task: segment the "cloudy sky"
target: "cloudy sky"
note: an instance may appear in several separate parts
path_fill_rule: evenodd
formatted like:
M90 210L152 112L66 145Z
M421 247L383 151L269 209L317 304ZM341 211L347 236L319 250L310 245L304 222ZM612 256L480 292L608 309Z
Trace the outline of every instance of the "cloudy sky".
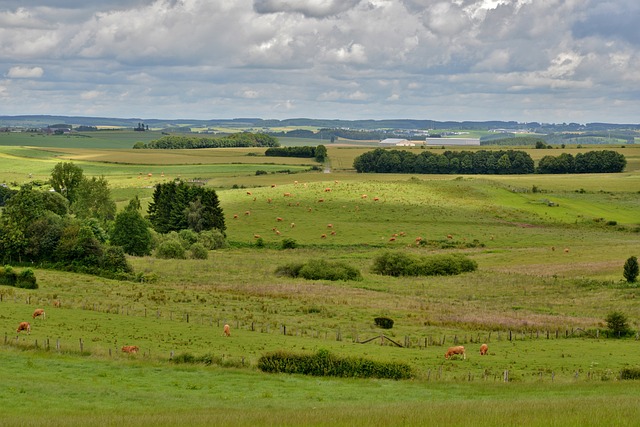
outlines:
M0 5L0 115L41 114L149 118L232 118L236 117L358 119L405 118L443 120L514 120L519 121L640 123L640 2L634 0L120 0L1 0Z

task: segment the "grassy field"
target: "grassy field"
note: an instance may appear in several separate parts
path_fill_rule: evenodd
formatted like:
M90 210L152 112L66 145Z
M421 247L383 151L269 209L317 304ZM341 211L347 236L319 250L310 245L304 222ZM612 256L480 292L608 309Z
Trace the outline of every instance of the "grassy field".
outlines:
M135 194L148 201L154 184L175 177L200 178L217 191L225 214L230 248L211 252L207 260L162 260L151 257L131 258L133 268L157 279L141 284L35 268L40 289L31 291L0 287L0 379L0 415L3 425L120 425L125 422L147 425L405 425L468 423L481 418L486 425L635 425L640 415L637 381L619 381L620 369L640 366L636 339L606 339L604 316L617 309L628 315L632 329L639 330L640 289L622 282L622 265L630 255L640 255L640 149L620 148L630 163L623 174L571 176L456 176L362 175L349 170L354 157L366 149L329 146L332 173L305 172L312 164L247 155L251 150L217 150L161 152L128 150L126 146L96 147L50 145L44 144L0 144L0 181L21 183L36 179L45 181L56 162L69 159L80 165L87 175L105 175L120 206ZM325 349L335 354L409 363L416 377L408 381L314 378L292 375L268 375L257 371L256 362L265 352L281 349L305 353ZM389 250L415 254L462 253L479 263L478 271L451 277L393 278L371 273L374 257ZM276 266L312 259L346 262L362 271L362 282L309 281L275 276ZM216 356L214 366L173 364L170 357L183 353ZM468 347L467 359L444 360L443 354L455 341ZM382 331L372 323L375 316L392 317L394 328ZM16 324L27 319L32 322L32 334L16 336ZM300 247L291 251L278 249L283 238L294 239ZM123 355L118 349L124 345L139 345L140 355ZM47 319L30 319L36 307L46 308ZM477 352L481 342L489 343L489 355L481 357ZM530 150L532 156L542 152L556 155L563 150ZM222 337L223 324L231 325L232 337ZM267 247L255 247L255 234L262 237ZM431 241L428 245L416 246L416 237ZM256 169L269 171L256 177ZM403 346L395 346L381 334Z

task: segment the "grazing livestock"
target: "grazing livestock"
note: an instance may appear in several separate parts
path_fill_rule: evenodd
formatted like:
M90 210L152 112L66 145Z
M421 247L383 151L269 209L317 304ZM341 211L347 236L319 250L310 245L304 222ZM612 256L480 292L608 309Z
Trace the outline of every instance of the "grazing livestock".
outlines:
M361 195L362 200L363 199L366 199L368 196L365 194Z
M415 240L416 243L420 243L423 239L422 237L417 237Z
M488 351L488 347L487 344L482 344L480 347L480 355L486 355Z
M332 235L336 235L336 231L331 231L330 234Z
M54 300L53 302L53 306L57 308L60 308L61 307L61 303L60 300Z
M450 358L454 355L458 355L462 354L464 360L466 357L465 350L464 346L453 346L455 347L450 347L445 354L445 359L449 359Z
M291 197L291 193L287 192L286 191L283 195L283 197Z
M32 316L34 319L39 316L42 316L43 319L46 318L46 314L44 310L44 309L39 308L34 311Z
M247 216L251 215L250 214L250 211L245 211L244 215L245 214Z
M279 217L277 217L276 220L278 222L282 222L283 220L283 218Z
M272 199L271 198L267 198L267 203L271 204L270 203L272 202Z
M261 238L262 237L258 234L254 234L254 238L257 239Z
M233 217L234 219L238 219L238 215L236 214L234 214Z
M321 203L324 202L324 199L320 198L322 199L318 199L317 202Z
M453 236L450 234L448 234L447 237L449 239L453 239Z
M230 335L230 326L227 324L225 324L223 328L223 335L227 337L231 336Z
M252 192L251 191L247 191L246 194L248 195L252 195Z
M271 184L271 188L275 188L276 186L276 184Z
M331 192L331 188L328 187L323 190L326 192Z
M121 348L122 352L132 354L137 354L139 350L139 347L134 345L128 345Z
M397 239L394 237L392 237L388 240L391 242L395 241Z
M292 222L290 225L292 229L293 228L295 227L295 223Z
M24 330L25 331L27 331L27 334L30 334L31 329L30 324L29 322L21 322L18 326L16 333L18 333Z
M329 223L331 224L327 224L328 229L329 228L333 228L333 224Z
M373 201L374 200L375 201L379 201L379 197L374 197Z
M564 253L569 253L569 248L565 248L564 251Z
M327 237L326 234L322 234L321 237L322 239L323 237L323 239Z

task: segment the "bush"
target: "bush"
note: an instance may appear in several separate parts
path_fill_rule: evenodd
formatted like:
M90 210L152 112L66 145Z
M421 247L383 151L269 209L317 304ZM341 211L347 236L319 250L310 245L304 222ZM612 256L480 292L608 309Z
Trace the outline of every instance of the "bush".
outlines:
M633 256L627 259L624 265L623 270L623 275L625 279L626 279L628 283L634 283L637 279L640 269L638 263L637 257Z
M34 272L29 268L27 268L17 275L16 287L20 288L29 289L37 289L38 286Z
M361 378L382 378L399 380L413 378L413 372L409 365L399 362L379 362L366 359L353 357L343 358L334 355L325 350L320 350L315 354L298 354L282 351L273 352L261 356L258 362L258 368L264 372L273 373L281 373L300 374L316 376L327 376Z
M101 262L101 268L108 271L117 272L122 272L129 273L133 272L133 268L129 265L123 248L119 246L107 246L104 250Z
M17 274L11 266L7 265L0 268L0 285L15 286L17 281Z
M211 229L209 230L201 231L198 235L198 242L204 245L204 247L210 250L213 250L225 248L228 246L227 242L223 233L217 229Z
M284 239L283 238L281 245L281 249L294 249L297 247L297 243L294 239L288 238Z
M620 373L620 379L623 380L636 380L640 379L640 368L633 368L627 367L629 368L623 368Z
M294 278L299 277L300 271L304 265L304 263L291 263L283 266L277 267L275 271L276 276L282 276Z
M191 258L196 259L200 259L204 260L208 259L208 250L200 243L195 243L190 247L191 257Z
M186 248L185 249L189 248L190 246L198 241L198 234L194 231L190 229L183 229L178 232L178 235L182 245Z
M628 321L626 315L620 312L616 311L609 313L605 319L608 329L610 333L613 337L624 337L628 335L632 334L632 332L628 325Z
M259 237L260 238L257 238L255 242L255 246L259 248L263 248L265 247L265 243L263 238Z
M185 249L178 240L168 240L161 242L156 250L156 257L164 259L186 259Z
M386 317L378 317L374 318L375 325L383 329L390 329L393 327L394 323L395 322L391 319Z
M477 263L463 255L459 254L449 254L418 257L403 253L385 252L374 259L372 270L375 274L386 275L397 277L402 276L422 276L445 275L455 275L467 272L471 272L477 270Z

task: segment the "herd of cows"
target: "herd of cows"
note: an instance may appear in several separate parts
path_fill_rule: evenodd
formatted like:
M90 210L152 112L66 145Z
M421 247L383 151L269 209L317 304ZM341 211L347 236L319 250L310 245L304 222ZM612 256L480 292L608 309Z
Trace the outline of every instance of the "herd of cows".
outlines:
M465 358L466 360L466 354L464 346L456 346L452 347L449 347L446 353L445 354L445 359L449 359L455 355L462 355L464 360ZM487 344L482 344L480 347L480 355L486 355L488 351L488 347Z
M23 321L19 323L16 332L18 334L23 331L30 335L31 330L31 326L30 322ZM134 345L126 345L121 348L122 353L137 354L139 351L139 347ZM34 319L39 318L46 319L46 314L44 309L38 308L33 312L32 317ZM223 336L229 337L231 335L230 330L230 326L226 323L223 328ZM54 302L54 307L60 307L59 301L56 305Z

